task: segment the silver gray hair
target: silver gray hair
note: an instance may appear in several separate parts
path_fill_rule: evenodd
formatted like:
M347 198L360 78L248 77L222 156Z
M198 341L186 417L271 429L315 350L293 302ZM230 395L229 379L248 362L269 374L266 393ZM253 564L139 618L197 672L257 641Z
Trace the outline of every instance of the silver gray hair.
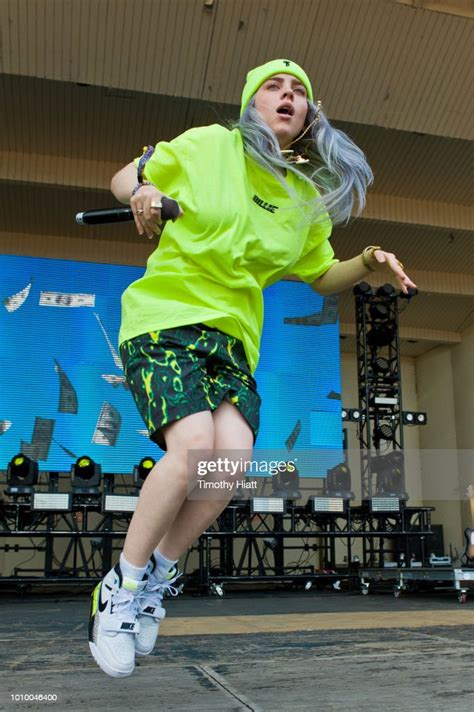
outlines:
M290 196L304 206L310 208L311 220L316 220L328 212L333 225L348 224L356 201L356 216L360 215L365 205L366 190L373 181L373 173L362 150L343 132L332 127L324 113L319 108L319 118L302 138L290 147L294 150L294 155L301 154L308 158L310 162L297 164L286 160L282 153L276 136L256 109L253 98L239 120L231 123L231 128L238 128L242 137L245 153L258 164L271 173L284 187ZM308 204L295 194L285 179L286 171L290 171L318 190L321 197L315 196ZM314 103L308 101L308 111L305 122L305 127L309 126L316 117L318 109Z

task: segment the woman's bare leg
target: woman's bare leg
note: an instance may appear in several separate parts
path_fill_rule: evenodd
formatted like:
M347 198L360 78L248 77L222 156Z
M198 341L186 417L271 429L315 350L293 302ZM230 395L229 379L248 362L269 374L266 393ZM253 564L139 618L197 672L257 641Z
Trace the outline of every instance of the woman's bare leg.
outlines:
M186 499L182 505L174 520L168 528L158 545L161 553L168 559L174 560L179 558L220 514L233 496L233 491L216 501L215 490L214 495L210 494L204 499ZM215 438L215 454L219 455L219 451L227 450L226 455L230 456L229 450L235 451L237 458L251 459L253 444L253 434L247 422L235 406L224 400L213 414ZM244 472L238 472L237 479L244 476ZM218 490L224 493L228 490Z
M138 502L128 530L123 551L125 557L133 566L144 567L157 544L172 524L181 508L189 490L190 480L194 483L196 474L188 458L188 451L204 450L212 453L214 446L214 423L211 411L203 411L183 418L169 425L165 430L166 441L168 450L164 457L153 467L142 486Z

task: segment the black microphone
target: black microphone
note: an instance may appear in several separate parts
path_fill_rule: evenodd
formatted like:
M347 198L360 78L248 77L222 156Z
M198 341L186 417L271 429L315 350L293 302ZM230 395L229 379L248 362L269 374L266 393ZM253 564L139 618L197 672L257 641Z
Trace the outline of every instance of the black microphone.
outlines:
M95 225L117 223L131 221L134 219L131 207L118 207L116 208L90 210L81 212L76 214L76 223L83 225ZM161 217L164 222L170 219L176 219L179 215L180 208L178 202L168 197L162 197Z

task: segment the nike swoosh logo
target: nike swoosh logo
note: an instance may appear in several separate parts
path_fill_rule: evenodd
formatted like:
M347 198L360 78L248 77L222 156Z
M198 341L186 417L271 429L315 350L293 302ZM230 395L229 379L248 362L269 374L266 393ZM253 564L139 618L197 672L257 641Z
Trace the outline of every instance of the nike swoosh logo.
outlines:
M102 595L102 585L101 588L99 592L99 596L98 607L99 611L102 612L106 609L107 605L108 602L104 602L103 603L101 593Z

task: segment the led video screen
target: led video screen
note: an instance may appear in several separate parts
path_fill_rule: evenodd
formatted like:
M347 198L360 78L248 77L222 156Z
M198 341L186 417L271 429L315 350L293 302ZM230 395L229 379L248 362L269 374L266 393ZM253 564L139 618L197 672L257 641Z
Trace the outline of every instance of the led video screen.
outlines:
M11 458L20 451L38 461L40 471L68 471L78 456L88 455L101 464L103 472L130 473L144 455L159 458L164 454L149 438L124 379L117 342L120 319L120 297L126 286L142 275L144 268L28 257L1 256L0 365L0 469L5 469ZM277 283L265 291L265 322L261 347L261 358L255 376L262 399L261 426L255 450L277 450L290 456L299 449L316 453L309 471L300 471L300 475L323 477L328 469L343 460L342 440L339 339L336 298L319 296L306 284L290 280Z

